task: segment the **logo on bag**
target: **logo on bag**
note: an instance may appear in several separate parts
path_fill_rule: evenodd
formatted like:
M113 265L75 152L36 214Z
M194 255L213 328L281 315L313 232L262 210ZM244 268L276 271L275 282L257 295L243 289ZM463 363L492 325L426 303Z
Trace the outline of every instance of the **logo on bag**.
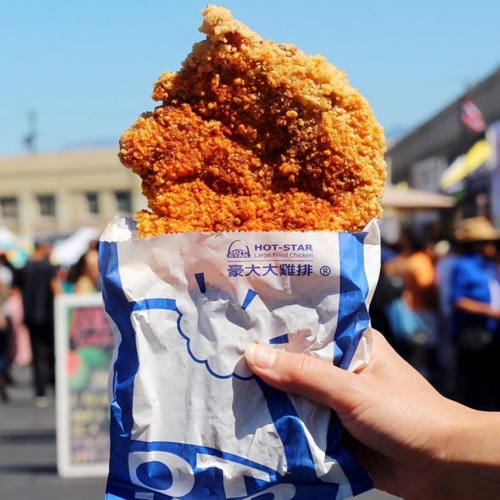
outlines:
M219 457L204 449L186 445L172 450L170 443L161 443L163 450L147 450L130 452L128 463L131 482L141 489L135 493L135 499L153 499L156 492L169 497L179 499L184 497L199 498L205 497L206 485L210 484L211 491L214 497L221 499L240 498L244 500L293 500L298 492L293 484L274 484L279 476L277 471L264 467L245 458L228 454L227 457ZM248 486L261 491L248 495ZM268 487L261 489L266 482ZM226 473L220 474L221 469Z
M228 249L227 256L229 258L250 258L251 254L248 245L242 240L234 240L230 245Z
M228 263L228 276L232 278L253 275L264 277L269 275L280 276L310 276L314 274L313 265L314 254L312 244L304 243L254 243L252 248L243 240L235 240L230 243L227 253ZM322 276L327 276L331 273L325 265L320 271Z

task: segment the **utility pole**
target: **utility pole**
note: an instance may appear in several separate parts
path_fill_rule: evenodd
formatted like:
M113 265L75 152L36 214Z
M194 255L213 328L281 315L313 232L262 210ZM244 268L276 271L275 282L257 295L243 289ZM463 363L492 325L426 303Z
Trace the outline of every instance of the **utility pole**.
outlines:
M29 127L27 135L23 138L23 142L29 152L33 153L36 149L36 142L38 133L37 124L37 115L36 111L32 110L28 113L28 121Z

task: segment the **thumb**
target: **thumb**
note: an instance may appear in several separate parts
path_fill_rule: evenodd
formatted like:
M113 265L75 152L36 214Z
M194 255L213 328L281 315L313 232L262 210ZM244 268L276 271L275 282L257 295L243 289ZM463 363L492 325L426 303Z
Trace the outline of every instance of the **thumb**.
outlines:
M338 412L349 412L359 401L359 377L355 374L339 368L328 362L318 359L306 354L301 354L279 351L266 346L251 344L245 348L245 357L250 368L254 373L271 386L284 391L305 397L319 404L328 406Z

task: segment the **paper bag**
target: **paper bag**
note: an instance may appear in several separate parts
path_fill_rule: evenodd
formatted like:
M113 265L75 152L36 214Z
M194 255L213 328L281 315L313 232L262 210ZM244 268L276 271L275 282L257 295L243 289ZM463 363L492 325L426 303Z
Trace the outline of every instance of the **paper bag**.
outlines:
M111 417L111 454L106 499L222 499L299 500L344 499L372 488L370 478L340 441L342 426L333 412L306 399L275 390L253 375L242 356L245 345L254 342L290 351L303 352L354 371L370 361L371 336L368 307L378 276L380 259L379 230L374 221L361 233L309 232L246 232L173 234L146 239L137 238L133 219L115 218L103 234L100 244L100 267L105 307L117 340L110 381Z

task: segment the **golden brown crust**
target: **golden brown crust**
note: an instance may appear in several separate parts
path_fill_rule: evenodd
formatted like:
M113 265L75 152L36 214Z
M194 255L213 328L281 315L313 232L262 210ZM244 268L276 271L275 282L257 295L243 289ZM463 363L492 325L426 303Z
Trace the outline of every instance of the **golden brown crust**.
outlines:
M373 218L380 216L385 172L383 130L376 121L368 102L349 84L345 75L320 56L308 57L292 45L281 45L266 41L233 18L226 8L210 6L203 12L204 20L200 29L208 38L195 45L178 73L165 72L154 85L153 98L161 103L154 112L145 114L122 136L120 158L125 165L141 176L151 212L144 211L137 214L139 233L144 236L183 231L360 230Z

